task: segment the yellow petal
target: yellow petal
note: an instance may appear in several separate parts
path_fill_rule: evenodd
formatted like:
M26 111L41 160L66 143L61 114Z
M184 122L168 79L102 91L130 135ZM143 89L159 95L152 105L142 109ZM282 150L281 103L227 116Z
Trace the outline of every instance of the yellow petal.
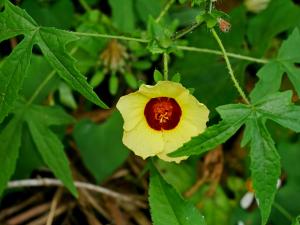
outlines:
M199 134L199 131L196 126L195 126L191 123L188 121L181 120L177 126L177 127L171 130L167 130L163 131L164 147L164 151L160 153L159 152L158 157L166 161L174 161L178 163L182 160L188 158L186 157L181 157L173 158L166 155L176 150L191 139L191 137L195 136Z
M194 96L190 94L186 95L187 94L183 94L176 98L176 99L182 110L181 122L182 121L188 121L192 124L197 128L197 135L203 132L206 128L206 124L208 120L209 111L207 107L203 104L198 102L198 101Z
M144 117L144 110L145 106L149 100L146 96L143 95L138 92L134 92L120 98L116 106L117 108L120 112L121 113L124 120L124 127L123 125L124 130L128 131L134 128Z
M149 98L162 97L168 97L175 98L183 93L188 93L188 90L185 88L179 83L177 83L169 81L159 81L156 85L152 86L148 85L142 85L139 90L140 93L148 97Z
M145 119L144 119L139 122L135 128L129 131L124 131L123 138L123 143L137 155L140 156L145 159L146 158L150 156L153 156L163 151L164 145L164 143L161 131L157 131L150 128Z

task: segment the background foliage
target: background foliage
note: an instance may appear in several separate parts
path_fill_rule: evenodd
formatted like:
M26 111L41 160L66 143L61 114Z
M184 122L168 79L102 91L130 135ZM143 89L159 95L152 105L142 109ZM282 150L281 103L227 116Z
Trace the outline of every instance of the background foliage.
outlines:
M21 190L13 194L5 188L10 180L53 176L59 179L78 200L66 193L61 197L74 206L66 205L73 216L57 216L55 222L60 224L63 218L80 223L150 224L150 214L154 225L174 224L275 224L299 224L299 170L297 165L299 156L300 109L298 105L300 90L300 9L299 2L290 0L271 0L264 10L254 13L245 2L234 0L217 2L213 11L209 13L209 1L201 0L166 1L162 0L78 0L25 0L13 2L0 0L0 188L1 202L0 221L7 223L15 214L4 214L11 206L21 204L12 197L16 194L21 199L28 199L32 193ZM169 77L191 89L200 102L205 103L211 111L209 127L204 134L196 137L172 154L173 156L192 155L189 159L179 165L155 159L145 162L130 154L122 143L122 118L113 107L120 96L136 89L144 82L149 84L164 78L159 71L163 70L162 53L170 54ZM75 188L74 179L99 184L114 190L136 196L144 202L148 195L151 211L141 207L128 208L127 204L100 196L92 195L101 209L81 191ZM240 98L230 78L221 52L209 54L220 48L210 31L213 26L227 51L235 74L242 87L250 98L249 104ZM247 209L241 207L240 200L253 191L257 197ZM218 23L220 16L231 23L231 32L222 32ZM47 202L52 195L54 200L57 193L42 191L44 197L35 203ZM281 187L275 187L281 179ZM27 209L20 208L20 214Z

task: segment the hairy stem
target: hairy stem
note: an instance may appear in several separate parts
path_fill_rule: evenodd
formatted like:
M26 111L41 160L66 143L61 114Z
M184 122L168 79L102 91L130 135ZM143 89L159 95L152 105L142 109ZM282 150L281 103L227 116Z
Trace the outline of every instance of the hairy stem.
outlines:
M164 69L164 80L168 80L168 54L167 53L163 53L163 57Z
M171 39L176 40L182 37L191 32L198 27L201 23L196 22L196 23L193 24L189 27L179 31L175 33L174 37Z
M160 21L168 11L172 5L175 1L176 0L169 0L163 9L160 13L156 20L155 20L158 24Z
M75 32L70 32L79 36L86 36L95 37L111 39L117 39L121 40L134 41L138 42L147 43L150 41L146 39L136 38L134 38L126 36L113 35L105 34L91 33Z
M206 53L218 55L223 55L223 52L221 51L211 49L194 47L186 46L177 46L176 48L181 50L195 52ZM242 60L254 62L262 64L266 64L270 61L266 59L261 59L248 56L238 54L234 53L227 52L227 56L233 58L240 59Z
M243 99L245 103L250 104L250 102L246 96L244 92L238 82L235 76L230 62L226 51L220 38L214 29L212 27L211 31L221 50L227 66L229 74L230 74L231 79L240 95Z

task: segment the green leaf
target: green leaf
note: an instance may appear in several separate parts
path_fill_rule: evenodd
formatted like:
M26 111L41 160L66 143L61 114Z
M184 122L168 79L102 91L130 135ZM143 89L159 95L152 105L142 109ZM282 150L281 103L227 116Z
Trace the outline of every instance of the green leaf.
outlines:
M290 0L272 0L269 5L267 9L263 11L252 19L249 23L247 33L250 42L253 47L252 51L258 56L262 56L262 55L272 42L272 38L278 34L295 26L299 20L300 9Z
M99 125L96 124L90 121L85 120L78 123L75 128L73 134L74 138L79 149L84 163L89 170L94 176L96 178L97 182L101 182L114 172L126 159L129 153L125 146L122 143L123 128L122 127L122 119L119 113L115 111L112 116L107 119L107 121Z
M280 175L280 159L275 147L272 139L264 124L263 119L258 119L255 115L255 117L251 119L251 123L246 124L252 126L253 126L252 131L253 131L251 141L251 148L250 152L251 162L250 169L251 167L251 174L253 182L253 186L255 191L256 198L258 202L261 213L262 219L262 225L264 225L267 223L271 210L277 188L277 181Z
M6 1L5 10L0 15L0 41L10 37L23 34L31 47L34 42L40 47L46 59L53 67L58 74L72 87L92 102L104 108L108 108L98 97L93 91L91 86L87 83L86 79L76 68L74 64L75 60L66 52L65 45L78 39L76 36L69 32L59 30L52 28L46 28L38 26L36 23L26 12ZM28 61L31 55L28 50L22 59ZM4 77L3 73L7 73L10 71L2 71L1 78ZM21 85L14 89L17 93L21 86ZM12 104L10 101L1 104ZM18 47L24 51L23 46ZM23 70L23 76L25 75Z
M300 62L300 51L297 51L297 48L300 44L300 33L298 28L296 28L289 37L286 41L284 41L280 49L276 60L271 62L266 65L258 72L258 76L260 79L256 85L250 96L253 101L256 101L263 97L267 94L273 93L279 90L282 78L282 75L286 72L290 80L294 86L299 96L300 94L300 69L294 65Z
M190 203L186 201L178 194L174 188L167 183L165 181L154 167L152 164L151 169L150 186L149 195L149 199L151 211L152 220L154 225L192 225L206 225L204 218L200 213L197 208Z
M163 80L163 76L160 71L155 69L153 76L155 82L162 81Z
M1 196L10 178L13 174L16 166L16 162L19 154L19 149L21 145L21 141L22 123L20 117L14 117L9 123L0 133L0 172L1 170L0 177L0 196Z
M149 16L152 16L153 18L157 18L159 14L162 9L163 5L163 1L159 0L150 0L152 1L146 0L135 0L135 6L137 10L137 12L141 20L146 24L147 24Z
M49 167L54 173L57 178L61 180L64 184L71 192L75 196L77 196L77 191L74 185L71 172L69 166L68 160L65 154L63 145L54 132L50 130L48 126L51 125L64 124L70 122L70 117L62 111L56 108L47 108L43 109L42 107L36 106L31 107L33 108L29 108L25 115L25 119L29 127L30 132L32 136L37 149L41 156L43 160Z
M119 30L123 31L128 33L133 31L134 29L135 24L135 20L133 8L133 0L109 0L109 3L112 9L112 20L113 22Z
M71 0L62 0L50 2L45 1L27 0L26 1L22 1L21 6L23 8L40 24L43 26L58 27L56 28L66 29L70 28L72 25L75 14L74 13L74 8L73 4Z
M138 87L138 83L136 77L131 73L130 72L126 72L125 74L124 72L124 77L127 84L133 89L137 89Z
M59 94L60 100L62 104L69 107L74 110L77 108L77 104L74 98L72 91L69 86L67 86L64 82L60 82L58 90L59 90Z
M175 82L180 83L181 78L181 74L180 73L176 73L171 79L171 81Z
M217 110L220 114L223 120L216 125L214 125L206 129L205 132L196 137L193 138L176 151L168 155L173 157L184 156L196 155L201 154L214 148L223 143L231 137L245 122L251 113L251 109L245 105L239 104L234 104L232 105L227 105L217 108Z
M93 87L96 87L101 84L104 79L106 74L102 71L97 71L93 76L90 81L90 85Z
M292 96L292 92L291 91L287 91L280 93L280 92L270 95L267 96L260 101L255 104L255 107L259 113L261 113L264 117L272 120L276 122L282 126L290 129L296 132L300 132L300 106L296 106L292 104L291 100Z
M291 224L294 225L300 225L300 216L297 216L293 223Z
M78 91L84 96L92 102L100 107L107 108L107 107L98 97L93 91L91 86L88 83L86 79L74 66L75 60L66 52L65 45L70 42L74 41L78 39L75 35L62 31L52 28L40 28L39 36L38 34L37 37L38 44L47 60L61 77L73 88Z
M271 62L262 67L258 72L257 75L259 77L259 81L256 83L255 88L251 91L250 96L252 101L254 101L254 102L271 93L273 93L279 90L281 83L283 72L282 66L275 61L271 61Z
M116 95L116 94L118 90L119 85L119 81L116 75L115 74L111 74L109 81L109 91L112 95Z
M23 84L24 77L26 76L27 70L30 63L31 52L33 44L32 40L28 38L24 38L24 40L19 44L17 46L9 56L5 60L1 66L0 71L0 124L6 116L11 110L13 108L14 104L18 97L19 90L20 90ZM0 20L0 31L2 26Z

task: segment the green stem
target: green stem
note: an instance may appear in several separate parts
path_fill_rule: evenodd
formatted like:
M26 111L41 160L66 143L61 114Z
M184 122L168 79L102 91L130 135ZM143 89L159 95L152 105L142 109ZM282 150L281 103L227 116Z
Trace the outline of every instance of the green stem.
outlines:
M55 69L54 71L53 69L40 84L35 91L26 104L26 106L28 106L32 104L35 99L36 99L39 94L47 84L54 76L56 73ZM70 55L72 55L76 52L78 48L76 47L71 50Z
M146 39L136 38L134 38L125 36L113 35L105 34L91 33L75 32L70 32L72 33L79 36L86 36L95 37L111 39L117 39L121 40L134 41L138 42L147 43L150 41Z
M91 8L85 0L79 0L79 2L82 7L83 9L84 7L84 10L88 12L92 10Z
M211 13L212 11L213 4L213 0L209 0L209 11L207 12Z
M125 36L111 35L106 34L90 33L74 32L70 32L72 33L79 36L89 36L101 38L107 38L107 39L111 38L115 39L131 41L135 41L143 43L149 43L149 40L140 38L134 38ZM182 46L178 45L180 46L176 46L176 48L181 50L188 51L197 52L208 53L218 55L223 55L223 52L221 51L203 48L200 48L188 46ZM267 59L260 59L252 57L242 55L228 52L226 55L230 57L244 60L258 63L265 64L269 62Z
M274 208L275 208L284 216L290 221L293 222L294 219L292 215L285 209L279 204L275 202L273 202L273 204Z
M176 32L177 34L171 39L176 40L184 36L192 31L198 27L201 23L195 23L186 29L181 30L177 32Z
M187 46L176 46L176 48L181 50L195 52L207 53L212 54L219 55L223 55L223 52L221 51L209 49L204 48L200 48ZM232 58L240 59L253 62L264 64L266 64L270 61L266 59L260 59L252 57L242 55L233 53L227 52L227 56L228 56Z
M229 73L232 81L233 81L234 85L239 93L241 97L242 97L245 102L245 103L250 104L250 102L246 96L244 92L240 86L235 76L231 65L226 51L220 38L214 29L212 27L211 31L221 50L223 54L223 56L225 60L228 70Z
M156 20L155 20L158 24L160 21L168 11L169 9L175 1L176 0L169 0L168 2L160 13Z
M168 80L168 54L167 53L163 53L163 57L164 69L164 80Z

